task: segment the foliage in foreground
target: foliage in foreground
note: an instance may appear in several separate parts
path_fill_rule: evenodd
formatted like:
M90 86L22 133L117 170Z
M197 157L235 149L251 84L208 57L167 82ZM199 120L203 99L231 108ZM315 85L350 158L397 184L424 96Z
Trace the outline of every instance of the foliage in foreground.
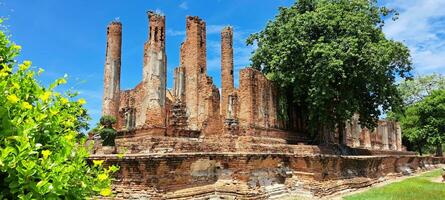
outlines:
M116 167L103 168L101 161L95 161L93 167L87 164L88 153L83 140L78 139L79 130L85 127L87 118L86 111L81 105L85 103L84 99L72 100L75 95L69 94L64 95L55 91L55 87L66 82L64 78L59 79L46 88L39 83L35 77L41 74L43 70L34 71L30 69L32 62L26 61L19 65L14 59L19 53L20 47L10 42L5 34L0 30L0 199L84 199L98 194L111 195L109 173L116 171Z
M347 200L403 200L407 199L424 200L440 200L444 199L445 195L445 184L443 183L432 182L431 179L437 177L441 176L442 170L441 169L431 172L427 173L417 177L407 179L400 182L393 183L379 188L375 188L365 192L354 195L348 196L343 199Z
M303 119L307 119L310 132L317 133L322 129L327 128L333 131L337 127L342 131L344 122L352 117L356 113L360 114L360 123L364 126L372 129L376 126L376 122L383 111L395 109L402 103L395 84L396 78L410 76L411 66L409 49L401 43L386 38L382 30L385 17L395 16L393 11L383 7L379 7L376 0L299 0L292 6L288 8L280 8L279 13L261 32L251 35L248 39L248 44L258 44L251 59L254 67L263 71L271 79L278 83L288 105L299 108ZM282 108L281 112L288 112L289 108ZM284 113L285 117L293 114ZM344 141L339 137L340 142Z

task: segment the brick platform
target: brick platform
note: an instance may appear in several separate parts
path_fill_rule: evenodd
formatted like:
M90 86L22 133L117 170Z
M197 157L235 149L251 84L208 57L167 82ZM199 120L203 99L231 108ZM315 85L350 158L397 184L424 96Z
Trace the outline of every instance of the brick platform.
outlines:
M114 184L117 199L139 198L146 197L157 199L205 199L211 197L249 199L266 199L291 195L324 196L348 189L355 189L365 187L384 180L389 177L412 173L414 171L434 168L437 164L445 162L444 158L423 157L415 156L360 156L300 155L280 153L227 153L176 153L136 154L126 155L120 158L115 155L93 155L91 159L103 159L108 164L118 165L122 168L117 175Z

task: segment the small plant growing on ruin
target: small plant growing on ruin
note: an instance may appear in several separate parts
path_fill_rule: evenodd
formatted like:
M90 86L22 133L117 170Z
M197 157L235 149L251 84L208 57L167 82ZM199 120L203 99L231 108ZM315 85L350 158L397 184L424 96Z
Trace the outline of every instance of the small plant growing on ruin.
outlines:
M113 116L102 116L100 120L100 127L98 131L99 134L102 140L103 140L102 145L105 146L115 146L115 139L117 132L113 127L113 126L116 122L116 118Z

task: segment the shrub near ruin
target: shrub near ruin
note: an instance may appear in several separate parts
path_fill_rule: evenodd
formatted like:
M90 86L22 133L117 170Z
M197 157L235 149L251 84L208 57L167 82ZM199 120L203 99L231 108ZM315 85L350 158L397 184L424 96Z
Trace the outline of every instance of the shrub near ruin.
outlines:
M83 199L90 196L99 194L104 195L111 195L109 172L110 173L118 170L113 166L106 168L102 166L102 161L95 161L89 166L87 162L88 153L83 140L78 138L79 130L86 126L88 117L82 105L86 102L82 99L73 100L74 94L62 94L55 91L56 86L67 83L65 78L58 79L47 88L42 85L35 79L43 72L42 68L37 71L30 69L31 61L26 61L21 64L14 61L20 50L20 46L11 43L6 35L0 30L0 199Z

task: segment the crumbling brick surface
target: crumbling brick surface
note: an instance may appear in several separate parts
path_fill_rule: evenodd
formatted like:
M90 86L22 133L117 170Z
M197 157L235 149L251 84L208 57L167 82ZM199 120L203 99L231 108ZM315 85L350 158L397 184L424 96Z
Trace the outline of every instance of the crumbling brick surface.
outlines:
M120 79L121 47L122 27L120 23L116 22L111 23L108 28L107 41L107 50L104 79L104 88L103 115L111 115L117 117L117 123L115 127L119 130L127 130L136 128L151 127L165 127L167 119L167 104L169 103L166 97L166 66L165 43L165 17L159 14L148 12L149 22L149 36L147 41L144 46L143 71L143 80L133 89L124 91L120 91Z
M175 71L175 93L180 101L185 105L187 124L187 129L194 130L201 130L207 133L215 133L221 131L222 124L220 122L220 97L218 88L214 85L211 77L207 76L206 61L206 29L205 22L197 17L187 17L186 22L186 38L184 42L181 46L180 57L180 66Z
M201 100L202 94L199 93L202 86L204 78L206 75L206 43L205 39L206 35L205 28L205 22L197 17L187 17L186 22L186 38L181 46L180 53L180 64L184 72L185 81L184 102L185 102L188 116L188 125L190 129L197 130L201 128L199 124L199 108L204 106Z
M401 138L401 128L399 123L393 121L379 120L376 128L371 132L366 128L362 128L358 120L358 115L354 115L352 119L346 123L346 129L345 140L347 145L351 147L360 147L369 149L380 150L390 150L401 151L403 150Z
M277 118L277 100L276 89L272 82L268 80L261 72L252 68L246 68L240 71L240 85L237 90L237 94L240 102L239 107L239 115L240 126L244 128L278 128L279 124Z
M405 156L342 157L334 156L302 156L279 153L258 153L254 154L244 153L184 153L182 154L162 154L128 155L119 158L113 155L109 156L94 156L89 159L102 159L107 160L107 165L113 164L120 166L120 171L116 174L114 185L117 198L128 198L135 195L147 195L161 199L179 198L218 197L229 196L233 198L252 199L266 199L297 192L305 192L313 196L326 196L347 189L355 189L368 186L374 183L384 180L387 175L412 173L414 171L433 168L437 164L445 162L444 158Z
M165 16L151 12L148 13L149 19L149 38L144 47L143 82L145 91L142 104L140 106L141 111L137 117L136 122L136 126L142 126L146 124L163 127L166 126L166 112L165 108L166 96L166 66L165 41Z

